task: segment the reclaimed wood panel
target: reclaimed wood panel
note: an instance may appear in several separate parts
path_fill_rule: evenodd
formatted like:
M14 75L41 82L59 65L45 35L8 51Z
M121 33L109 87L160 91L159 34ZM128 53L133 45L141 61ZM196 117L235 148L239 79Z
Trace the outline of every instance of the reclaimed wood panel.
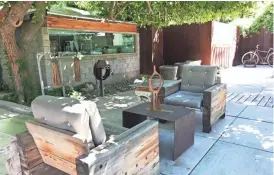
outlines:
M108 32L122 32L137 33L137 25L132 24L118 23L112 23L96 21L87 20L79 19L75 19L62 17L52 16L47 16L47 27L54 28L72 29L85 30L95 31Z
M54 167L67 173L71 175L77 175L76 168L76 164L71 162L67 161L64 159L42 150L40 150L41 155L43 158L44 162ZM62 149L66 149L65 147Z
M268 96L264 96L262 100L258 103L258 106L265 106L269 100L271 98Z
M43 162L41 156L37 147L32 137L28 132L24 132L16 135L17 141L19 148L19 152L21 165L23 170L27 169L27 170L31 169L40 164Z
M83 154L87 154L89 150L88 145L81 140L75 137L75 133L55 128L50 126L35 122L26 122L26 125L30 134L32 135L35 142L38 148L44 162L48 164L69 174L77 174L76 171L75 158Z
M34 168L29 170L30 171L24 172L24 174L22 175L67 175L67 173L61 171L47 164L43 163L40 164Z
M158 126L158 122L154 120L147 120L121 134L117 136L96 148L90 151L89 155L84 155L77 158L77 171L79 175L96 174L122 174L126 175L133 174L148 174L153 175L160 174L159 169L159 143Z
M20 175L65 175L67 174L51 166L44 163L40 154L31 135L27 132L23 132L25 133L20 133L16 135L16 139L15 139L9 143L8 148L8 153L14 155L11 157L7 160L7 164L8 174L13 175L17 174ZM33 162L32 160L36 160L38 162ZM16 157L12 157L15 155L17 155Z

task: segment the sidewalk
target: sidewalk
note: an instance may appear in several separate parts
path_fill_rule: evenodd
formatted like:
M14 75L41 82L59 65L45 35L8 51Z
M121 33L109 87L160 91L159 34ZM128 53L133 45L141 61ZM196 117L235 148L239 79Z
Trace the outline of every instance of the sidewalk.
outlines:
M270 99L273 98L273 86L272 69L265 66L261 66L256 68L246 68L236 67L224 71L222 80L228 84L228 95L226 110L226 118L217 122L213 127L210 134L202 133L201 116L196 116L195 140L194 145L175 161L171 161L170 157L171 153L171 148L172 130L168 124L160 125L160 161L161 174L166 175L172 174L177 175L187 175L185 174L197 175L272 175L273 169L273 100L271 105ZM107 120L122 126L122 110L139 103L133 91L129 91L124 93L113 95L108 97L98 98L94 100L101 113L103 120ZM3 148L14 134L15 127L17 132L25 129L22 125L25 118L18 114L20 109L13 112L0 108L0 175L5 174ZM12 122L13 126L4 128L4 123L9 123L11 119L16 121ZM24 108L24 115L27 115L28 109Z

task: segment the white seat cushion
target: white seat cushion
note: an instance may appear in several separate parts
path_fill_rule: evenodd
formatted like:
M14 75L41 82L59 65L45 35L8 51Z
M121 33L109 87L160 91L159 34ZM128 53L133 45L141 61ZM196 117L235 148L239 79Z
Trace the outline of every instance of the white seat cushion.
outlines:
M39 96L33 100L31 106L34 117L36 121L56 127L62 129L68 130L77 133L89 143L93 142L97 146L106 141L106 136L99 112L95 103L90 101L79 100L73 99L66 97L58 97L50 96L44 95L46 96Z

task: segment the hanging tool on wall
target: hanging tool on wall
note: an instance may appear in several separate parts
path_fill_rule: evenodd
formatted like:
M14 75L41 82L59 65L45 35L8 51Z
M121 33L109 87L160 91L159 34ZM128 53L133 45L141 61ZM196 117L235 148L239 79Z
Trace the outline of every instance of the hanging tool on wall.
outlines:
M53 59L51 60L52 66L52 75L53 87L56 88L60 88L62 85L60 73L59 68L58 59Z
M96 78L96 79L100 81L100 96L104 96L104 85L103 80L105 80L112 74L111 67L108 61L104 60L98 60L94 65L94 75Z
M73 61L74 63L74 78L76 82L79 81L81 81L80 66L80 59L76 56L75 56Z

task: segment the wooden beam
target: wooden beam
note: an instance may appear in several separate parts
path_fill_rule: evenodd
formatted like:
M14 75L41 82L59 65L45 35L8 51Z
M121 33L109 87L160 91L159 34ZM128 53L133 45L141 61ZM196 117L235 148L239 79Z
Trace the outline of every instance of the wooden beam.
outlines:
M77 174L76 171L75 159L79 156L83 154L87 154L89 150L88 143L83 143L81 139L75 138L76 134L71 132L59 129L46 125L36 122L26 122L26 125L30 134L32 135L36 145L41 155L44 162L52 166L69 174Z
M95 21L79 19L80 20L76 19L61 17L51 16L47 16L47 26L51 28L57 28L70 29L87 30L92 31L111 32L124 32L137 33L137 25L132 24L116 23L111 23Z
M9 157L6 164L8 172L8 174L13 175L13 174L28 175L65 175L67 174L51 166L44 163L40 154L31 135L27 132L25 132L16 135L16 139L13 139L10 143L8 147L8 151Z
M110 140L103 144L97 147L90 151L89 155L84 155L77 158L77 172L79 175L94 174L149 174L153 175L155 174L159 174L159 146L158 125L158 121L147 120L117 136L115 136L113 140Z

